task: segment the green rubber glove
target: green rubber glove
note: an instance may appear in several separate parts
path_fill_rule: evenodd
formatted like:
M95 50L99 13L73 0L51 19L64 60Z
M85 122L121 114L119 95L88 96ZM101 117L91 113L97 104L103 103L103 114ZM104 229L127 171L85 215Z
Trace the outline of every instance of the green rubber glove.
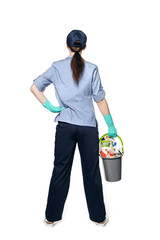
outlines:
M112 138L112 137L116 137L117 136L117 132L115 127L114 126L114 125L111 114L108 114L103 116L108 126L108 136Z
M62 110L66 108L67 107L63 107L57 106L59 107L55 107L49 102L48 98L44 104L41 104L46 108L52 112L56 113L61 111Z

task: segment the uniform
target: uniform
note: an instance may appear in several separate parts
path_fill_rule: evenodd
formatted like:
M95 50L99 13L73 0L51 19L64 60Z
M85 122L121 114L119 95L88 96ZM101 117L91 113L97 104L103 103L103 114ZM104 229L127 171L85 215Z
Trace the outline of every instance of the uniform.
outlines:
M79 85L77 86L72 77L72 70L70 66L72 56L68 56L67 58L54 62L52 64L49 69L48 69L41 75L33 81L34 83L40 91L44 92L45 88L52 83L55 89L55 94L58 101L60 107L67 107L57 115L54 120L55 122L62 121L68 122L74 124L85 126L91 126L95 127L99 125L96 119L95 114L92 98L96 102L102 100L105 96L105 92L102 86L98 68L95 64L85 61L84 71L79 82Z
M32 81L40 91L44 92L46 87L53 83L55 90L56 97L61 107L67 107L58 113L53 122L59 122L56 126L54 158L54 166L51 178L50 183L45 214L47 220L51 222L61 220L64 206L67 196L69 188L71 171L76 144L77 142L80 153L84 187L88 210L90 219L93 221L100 222L104 221L106 213L103 195L102 183L99 165L99 140L98 123L96 119L92 98L96 103L105 97L105 92L102 85L97 65L84 60L85 61L84 70L78 85L74 82L72 75L72 70L70 66L72 55L66 58L52 63L50 68L37 78ZM61 147L63 144L63 153Z

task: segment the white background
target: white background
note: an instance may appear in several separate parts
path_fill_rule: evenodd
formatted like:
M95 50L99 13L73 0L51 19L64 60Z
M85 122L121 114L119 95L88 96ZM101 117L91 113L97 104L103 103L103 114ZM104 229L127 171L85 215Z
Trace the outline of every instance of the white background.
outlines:
M1 117L0 132L1 140L0 195L0 226L3 239L77 239L108 239L108 240L156 239L160 238L159 227L160 206L159 188L160 176L159 133L159 108L160 52L160 10L159 1L136 0L132 1L123 0L75 1L32 0L22 1L14 1L1 1L0 7L1 41L0 47ZM98 65L103 86L106 92L106 96L118 135L124 140L124 151L122 171L122 181L112 183L105 181L101 158L100 165L106 209L110 220L104 228L94 225L89 218L84 192L79 151L77 145L72 169L70 187L63 214L63 220L53 228L47 228L43 222L50 179L53 165L55 133L56 124L54 120L56 115L45 109L30 91L33 80L46 70L52 62L67 57L69 53L65 45L67 34L74 29L78 29L84 31L88 37L86 50L82 54L84 59ZM99 125L99 138L109 130L96 104L94 103L97 118ZM54 106L58 105L54 92L54 88L51 84L44 93Z

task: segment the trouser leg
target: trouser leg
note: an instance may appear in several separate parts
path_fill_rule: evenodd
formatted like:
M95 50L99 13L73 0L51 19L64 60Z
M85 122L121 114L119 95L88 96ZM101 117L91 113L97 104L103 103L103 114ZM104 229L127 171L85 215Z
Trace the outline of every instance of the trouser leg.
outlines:
M55 157L54 162L54 166L50 182L46 208L45 212L46 218L49 221L56 221L61 220L64 206L67 196L69 188L70 180L70 176L73 160L76 145L76 141L74 137L74 129L71 125L69 126L62 123L60 124L58 123L56 127L55 146L55 151L54 153Z
M86 126L82 127L79 127L77 136L78 146L80 152L82 169L83 177L83 181L86 199L90 218L93 221L100 222L104 221L106 213L104 201L103 196L102 182L101 177L99 165L99 138L98 127L91 127Z

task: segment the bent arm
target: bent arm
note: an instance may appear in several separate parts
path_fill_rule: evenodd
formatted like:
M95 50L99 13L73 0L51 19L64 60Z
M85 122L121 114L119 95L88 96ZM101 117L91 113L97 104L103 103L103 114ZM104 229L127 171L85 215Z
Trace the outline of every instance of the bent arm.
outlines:
M98 107L103 116L106 115L110 114L109 107L107 102L105 98L101 100L102 101L97 102Z
M40 103L44 104L45 103L47 99L43 93L43 92L38 89L35 85L36 84L32 84L30 88L30 90L35 96L39 101Z

